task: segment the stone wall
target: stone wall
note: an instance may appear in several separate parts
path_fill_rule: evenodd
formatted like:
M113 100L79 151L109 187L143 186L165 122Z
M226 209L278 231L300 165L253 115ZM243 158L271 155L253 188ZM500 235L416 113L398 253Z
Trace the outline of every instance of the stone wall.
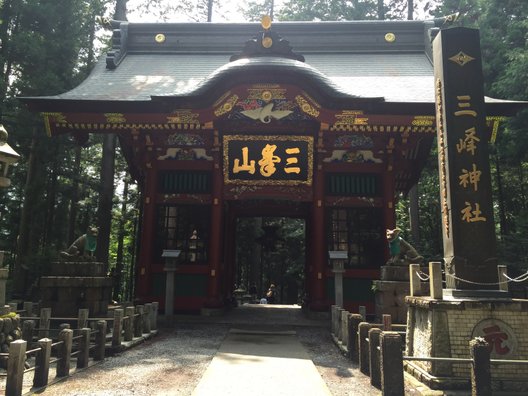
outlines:
M418 297L408 297L406 300L409 306L407 344L406 345L406 355L422 357L438 357L469 358L469 341L476 337L484 337L491 347L491 359L528 360L528 300L435 300ZM434 388L451 388L466 384L470 374L470 363L423 362L413 361L407 364L416 376L428 385L435 384ZM492 364L491 370L495 389L503 389L528 390L528 365Z

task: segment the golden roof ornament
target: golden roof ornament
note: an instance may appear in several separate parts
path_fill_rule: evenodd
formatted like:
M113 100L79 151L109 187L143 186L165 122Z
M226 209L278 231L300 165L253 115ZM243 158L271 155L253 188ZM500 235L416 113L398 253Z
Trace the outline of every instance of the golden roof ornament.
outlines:
M250 40L246 42L244 48L241 53L231 56L229 61L235 61L242 58L249 58L266 56L270 56L293 59L303 62L305 61L304 56L294 53L288 41L279 36L278 33L271 30L272 22L272 17L269 15L264 15L261 19L261 24L262 30Z
M261 26L262 26L264 30L268 30L271 28L272 20L270 16L268 15L264 15L261 20Z

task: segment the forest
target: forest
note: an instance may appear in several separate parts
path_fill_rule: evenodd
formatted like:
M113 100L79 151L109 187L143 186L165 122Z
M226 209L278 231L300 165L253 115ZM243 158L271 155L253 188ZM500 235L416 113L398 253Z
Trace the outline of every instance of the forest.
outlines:
M485 90L487 96L515 100L528 100L528 1L514 0L270 0L242 2L238 5L216 0L37 0L2 0L0 4L0 122L9 133L8 142L22 157L11 170L11 186L0 191L0 249L6 252L5 265L9 265L13 277L21 270L25 274L19 284L13 283L12 290L27 290L64 248L94 224L99 228L97 259L108 264L108 270L118 274L118 286L114 291L114 300L130 299L133 295L134 266L141 209L138 187L129 175L115 135L92 135L81 145L69 136L48 138L41 116L29 112L16 97L54 95L70 90L84 80L99 58L109 47L110 32L104 29L104 19L140 21L148 17L149 21L230 22L236 8L237 21L259 21L262 15L271 15L275 21L320 21L429 19L459 13L455 25L479 28L484 62ZM503 123L490 147L497 242L500 263L521 271L526 271L528 252L528 174L528 114L526 110ZM442 258L437 158L434 148L418 185L406 195L399 197L397 211L399 227L427 259ZM281 249L297 249L303 234L294 224L283 228ZM285 271L294 271L299 262L285 263ZM409 213L414 211L414 216L412 233Z

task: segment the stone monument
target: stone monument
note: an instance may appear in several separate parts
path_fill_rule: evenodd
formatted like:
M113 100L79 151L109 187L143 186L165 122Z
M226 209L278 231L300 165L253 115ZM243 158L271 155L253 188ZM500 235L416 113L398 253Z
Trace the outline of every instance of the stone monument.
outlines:
M373 286L375 294L375 308L377 318L381 319L383 314L390 314L393 323L405 324L407 321L407 306L405 302L405 297L409 295L410 290L409 285L409 264L423 264L423 258L410 243L406 241L400 236L401 232L401 228L396 228L392 230L386 229L386 236L391 256L386 265L381 267L380 280L374 281ZM425 293L426 285L423 285Z
M478 30L466 28L451 28L440 31L433 42L440 190L446 288L432 297L407 297L408 313L406 355L420 357L469 358L469 342L477 336L487 340L493 359L528 360L528 301L511 299L506 287L505 278L497 265L495 231L491 192L491 185L484 106L482 67ZM434 389L470 388L470 364L459 362L446 362L408 361L405 369ZM492 365L493 391L515 391L528 392L528 365Z
M66 251L60 252L61 261L52 262L51 273L47 276L41 276L40 281L41 307L51 307L53 316L64 317L76 317L80 308L89 309L90 317L105 317L107 313L112 291L113 278L106 276L103 263L95 261L93 256L96 246L97 228L91 227L85 234L77 239Z

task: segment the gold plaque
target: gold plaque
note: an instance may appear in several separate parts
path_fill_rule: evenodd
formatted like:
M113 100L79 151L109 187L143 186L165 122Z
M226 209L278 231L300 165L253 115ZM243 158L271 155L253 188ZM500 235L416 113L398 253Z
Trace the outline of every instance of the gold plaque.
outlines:
M262 46L265 48L270 48L273 44L273 40L269 37L264 37L262 40Z
M386 42L391 43L395 41L396 39L396 37L394 33L389 33L391 32L387 33L386 33L384 38Z
M162 43L165 42L166 38L164 34L157 34L155 37L155 41L158 43Z
M271 17L268 15L266 15L262 17L261 22L261 26L266 30L270 29L272 22Z

